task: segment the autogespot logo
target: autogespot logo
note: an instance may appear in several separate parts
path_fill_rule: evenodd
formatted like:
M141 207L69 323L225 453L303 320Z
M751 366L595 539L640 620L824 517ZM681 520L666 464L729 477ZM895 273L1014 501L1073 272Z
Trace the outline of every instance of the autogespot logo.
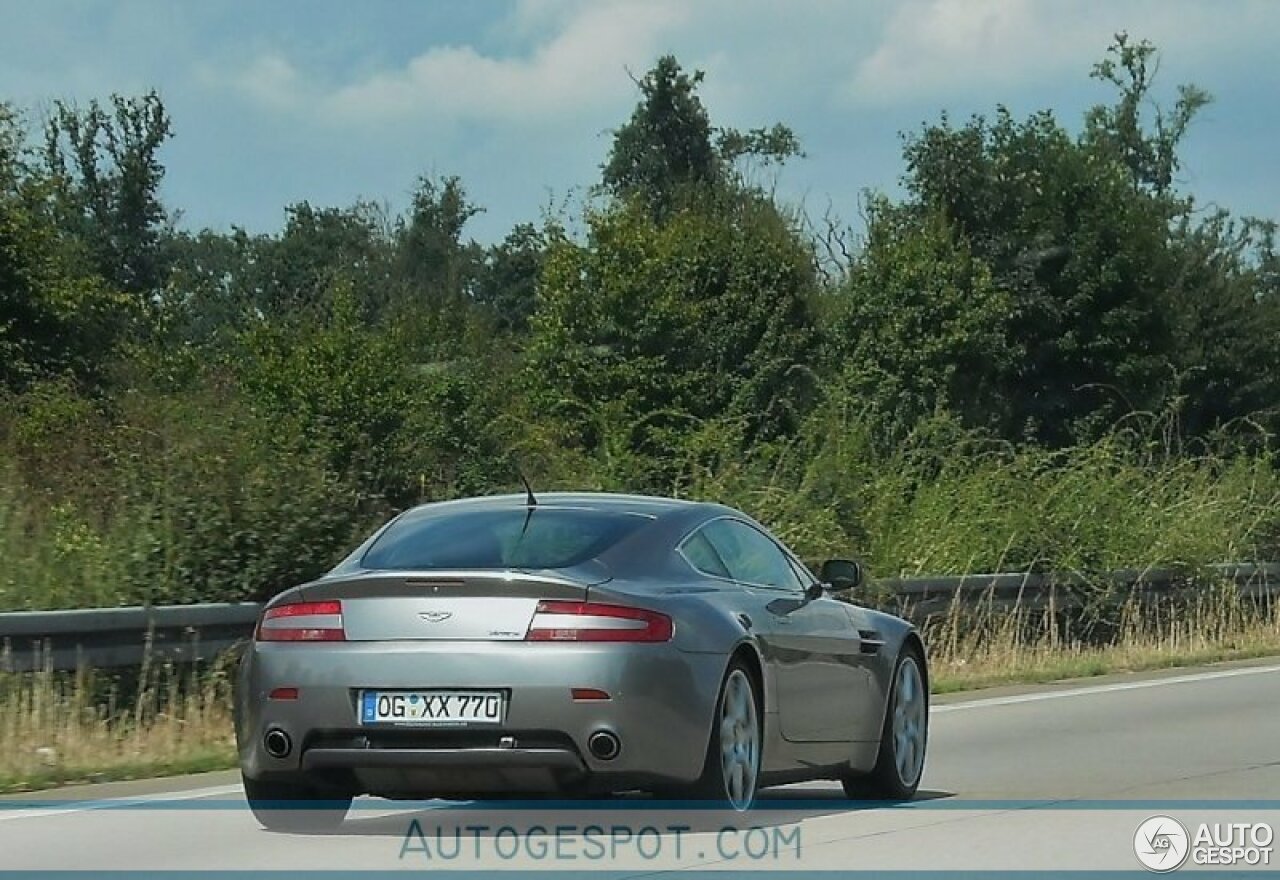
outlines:
M1134 849L1138 859L1146 869L1156 872L1168 872L1177 869L1185 862L1190 848L1188 833L1183 825L1175 819L1167 816L1154 816L1144 821L1138 828L1134 836Z

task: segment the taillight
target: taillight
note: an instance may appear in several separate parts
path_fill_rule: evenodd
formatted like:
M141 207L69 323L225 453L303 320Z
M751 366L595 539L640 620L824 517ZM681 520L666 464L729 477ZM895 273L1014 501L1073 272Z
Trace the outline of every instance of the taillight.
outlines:
M279 605L266 610L258 627L256 637L260 641L345 641L346 637L343 622L341 602L337 600L316 602L303 602Z
M667 642L673 637L673 625L671 618L661 613L632 607L586 602L562 601L540 601L526 636L526 641L629 642Z

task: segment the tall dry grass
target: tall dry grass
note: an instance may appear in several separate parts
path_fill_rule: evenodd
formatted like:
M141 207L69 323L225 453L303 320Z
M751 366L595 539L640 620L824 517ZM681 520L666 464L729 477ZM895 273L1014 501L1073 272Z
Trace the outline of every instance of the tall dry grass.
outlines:
M75 782L105 781L216 769L231 766L235 756L228 668L223 665L195 670L149 663L124 679L85 669L72 674L45 669L35 673L0 673L0 791L28 790Z
M1106 625L1041 610L983 611L962 614L957 611L930 621L924 628L928 645L935 693L1007 684L1044 682L1112 673L1204 664L1280 654L1280 603L1241 599L1232 587L1223 585L1179 600L1140 604L1132 601L1122 606Z

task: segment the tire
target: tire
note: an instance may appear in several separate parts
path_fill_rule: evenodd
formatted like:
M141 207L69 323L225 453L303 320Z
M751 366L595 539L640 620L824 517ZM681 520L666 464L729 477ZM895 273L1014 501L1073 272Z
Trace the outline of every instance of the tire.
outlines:
M266 830L311 833L330 831L339 827L345 818L353 797L315 788L306 784L252 779L241 774L248 804L256 819Z
M928 735L928 711L929 697L921 670L923 661L916 648L904 648L895 665L890 693L875 766L869 774L845 777L842 781L846 796L856 799L887 800L910 800L917 792L923 773Z
M763 738L761 703L758 686L744 663L736 660L730 664L721 686L707 749L702 777L685 794L690 797L723 805L740 813L750 809L759 788Z

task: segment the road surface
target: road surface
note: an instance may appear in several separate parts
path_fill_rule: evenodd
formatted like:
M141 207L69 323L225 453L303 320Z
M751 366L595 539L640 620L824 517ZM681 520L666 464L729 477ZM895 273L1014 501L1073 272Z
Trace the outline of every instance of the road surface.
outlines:
M535 803L474 805L410 804L360 799L340 831L323 837L262 831L244 806L236 773L87 787L0 799L0 870L250 870L311 871L526 869L557 873L585 869L613 876L657 876L673 871L814 870L866 876L893 869L972 871L1023 869L1143 871L1135 853L1135 832L1145 819L1158 814L1177 819L1193 838L1201 823L1245 823L1244 836L1280 827L1280 664L1273 660L977 693L934 700L929 757L920 799L904 806L849 805L833 783L806 784L766 791L757 810L743 820L714 810L658 809L639 797L568 808ZM1210 869L1195 860L1223 858L1193 849L1182 871Z

